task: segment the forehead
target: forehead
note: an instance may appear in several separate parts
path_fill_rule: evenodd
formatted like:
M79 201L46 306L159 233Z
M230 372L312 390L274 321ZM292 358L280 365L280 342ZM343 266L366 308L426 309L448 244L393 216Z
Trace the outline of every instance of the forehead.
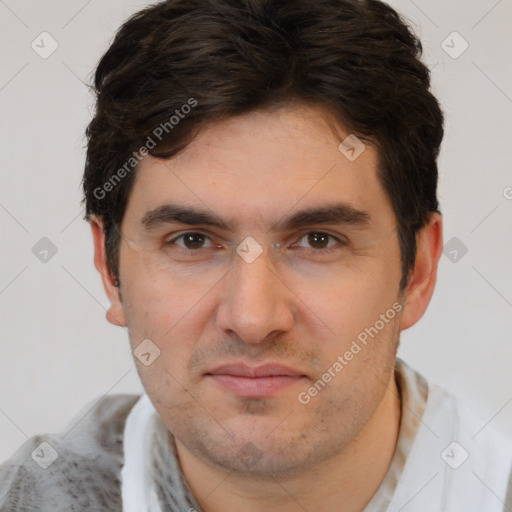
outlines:
M344 203L357 210L380 209L382 214L392 214L392 209L377 176L378 156L375 146L357 139L339 124L334 124L324 110L314 107L300 106L268 111L257 111L224 120L205 126L183 152L170 159L162 160L147 156L140 163L136 171L135 182L128 202L126 216L136 213L139 221L150 210L169 202L179 202L214 211L224 218L236 217L240 220L269 223L298 207L317 207L323 204ZM358 156L354 159L349 147L355 143ZM348 142L340 147L340 143L348 137Z

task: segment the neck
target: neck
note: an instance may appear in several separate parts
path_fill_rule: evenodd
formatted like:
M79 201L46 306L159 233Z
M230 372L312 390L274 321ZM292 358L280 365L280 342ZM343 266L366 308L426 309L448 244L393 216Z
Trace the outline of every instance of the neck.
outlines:
M249 512L260 512L272 509L278 512L291 512L299 509L321 511L339 510L342 503L344 512L359 512L363 510L380 486L389 468L395 450L399 431L401 406L394 375L384 396L372 417L358 437L341 453L334 454L331 458L319 465L306 468L303 472L290 478L270 479L265 481L228 472L210 466L190 452L176 439L177 452L184 475L191 490L205 512L219 512L227 510L243 510ZM205 481L210 484L205 488Z

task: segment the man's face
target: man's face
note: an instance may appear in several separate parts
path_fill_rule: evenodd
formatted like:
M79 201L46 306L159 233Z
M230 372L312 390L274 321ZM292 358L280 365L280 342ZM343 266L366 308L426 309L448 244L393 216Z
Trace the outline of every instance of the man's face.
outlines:
M274 112L264 111L229 119L205 128L180 156L164 161L146 157L139 166L121 228L120 267L122 314L129 329L132 350L148 338L161 352L147 367L136 358L139 376L161 418L181 448L214 465L243 472L286 474L303 465L322 460L347 447L361 432L379 406L392 379L400 322L399 289L401 266L394 211L377 177L377 153L370 145L352 162L341 150L320 109L309 107L288 107ZM162 216L147 213L165 205L202 211L227 224L221 227L191 218L162 223ZM330 206L341 206L330 220L309 215L289 221L301 211L321 209ZM350 134L339 128L342 139Z

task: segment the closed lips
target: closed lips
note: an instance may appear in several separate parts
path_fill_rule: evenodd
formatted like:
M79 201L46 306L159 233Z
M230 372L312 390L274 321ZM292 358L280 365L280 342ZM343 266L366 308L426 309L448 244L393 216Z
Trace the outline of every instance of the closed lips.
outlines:
M306 375L301 372L285 366L276 364L267 364L256 367L251 367L244 364L227 364L218 367L211 371L207 372L207 375L229 375L237 377L243 377L258 378L276 376L301 377Z

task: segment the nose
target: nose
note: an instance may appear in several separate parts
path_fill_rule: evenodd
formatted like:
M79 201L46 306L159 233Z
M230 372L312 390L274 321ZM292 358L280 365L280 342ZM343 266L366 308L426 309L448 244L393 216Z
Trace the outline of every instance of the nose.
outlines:
M222 299L217 312L217 326L226 333L231 335L235 334L247 344L257 345L266 339L291 330L294 319L293 293L282 280L268 255L269 250L265 250L253 262L248 262L235 253L232 267L223 281Z

